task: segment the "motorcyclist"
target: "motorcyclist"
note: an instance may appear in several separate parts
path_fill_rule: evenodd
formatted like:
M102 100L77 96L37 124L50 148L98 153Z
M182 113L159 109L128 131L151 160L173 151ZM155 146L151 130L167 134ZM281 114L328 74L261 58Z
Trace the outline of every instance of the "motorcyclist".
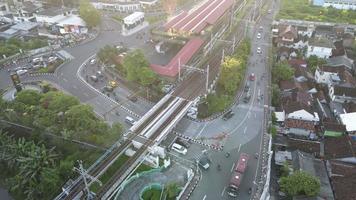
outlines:
M220 172L221 168L221 165L219 164L218 163L217 168Z

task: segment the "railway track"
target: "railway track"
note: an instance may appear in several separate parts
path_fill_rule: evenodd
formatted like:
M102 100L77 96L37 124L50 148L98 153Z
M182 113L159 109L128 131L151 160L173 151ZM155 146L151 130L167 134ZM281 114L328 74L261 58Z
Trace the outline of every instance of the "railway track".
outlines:
M101 162L91 170L90 169L89 173L91 176L96 177L101 173L105 172L103 171L108 168L124 150L131 146L131 142L136 136L140 134L143 129L157 116L161 113L162 110L166 108L169 104L169 103L173 101L174 97L169 97L169 99L165 102L148 118L141 124L133 134L131 134L129 138L117 148L114 148L112 152ZM73 199L82 191L85 189L84 181L81 178L74 186L73 188L69 193L64 199L68 200Z
M156 139L161 133L172 121L182 110L188 103L190 102L186 100L181 103L178 107L168 118L163 124L163 125L159 127L149 139L143 144L141 148L137 150L135 154L126 161L116 172L109 180L101 189L97 194L96 199L100 199L112 188L114 184L118 184L118 180L120 179L127 178L123 176L127 173L130 167L145 153L147 149L146 147L151 146L154 144Z

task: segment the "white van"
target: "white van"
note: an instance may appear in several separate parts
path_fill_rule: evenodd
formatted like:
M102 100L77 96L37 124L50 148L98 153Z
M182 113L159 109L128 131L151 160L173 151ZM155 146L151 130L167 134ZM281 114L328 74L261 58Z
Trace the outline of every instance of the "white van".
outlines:
M176 143L175 142L172 146L172 150L174 150L179 153L185 155L187 153L187 149L184 147Z
M126 123L132 126L137 122L132 118L128 116L126 116L125 121Z

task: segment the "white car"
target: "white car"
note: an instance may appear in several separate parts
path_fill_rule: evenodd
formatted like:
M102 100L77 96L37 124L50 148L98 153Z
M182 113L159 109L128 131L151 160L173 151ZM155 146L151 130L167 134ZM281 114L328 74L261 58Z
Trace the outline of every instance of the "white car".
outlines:
M261 47L257 47L257 53L260 54L262 53Z
M258 33L257 35L257 39L261 39L261 33Z
M23 69L19 70L16 71L17 75L20 75L18 76L26 74L28 71L26 70L21 70Z
M172 150L173 150L183 155L186 155L187 151L187 149L181 145L176 143L175 142L172 146Z
M95 59L91 59L90 62L90 64L93 64L91 65L95 64L96 60Z

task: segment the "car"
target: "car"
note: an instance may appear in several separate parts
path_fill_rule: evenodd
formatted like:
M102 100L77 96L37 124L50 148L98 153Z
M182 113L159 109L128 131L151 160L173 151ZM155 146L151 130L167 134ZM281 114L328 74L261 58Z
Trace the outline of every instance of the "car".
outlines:
M101 91L112 92L114 88L110 86L105 86L101 89L103 90Z
M96 74L96 76L100 78L104 76L102 72L101 71L97 71Z
M231 118L234 114L235 113L231 110L230 110L224 114L222 118L222 119L226 121Z
M90 61L90 65L91 63L92 65L96 63L96 60L95 59L91 59Z
M198 162L199 166L205 170L207 170L210 166L211 160L206 156L202 157L201 157Z
M58 58L56 56L52 56L48 58L48 62L51 63L57 60Z
M164 85L162 89L162 90L164 93L168 93L173 89L173 85L169 84L165 85Z
M126 116L125 118L125 122L131 126L133 126L136 122L134 119L129 116Z
M176 143L181 145L188 149L190 147L190 143L186 140L179 137L178 137L175 142Z
M259 29L261 32L263 30L263 26L260 26Z
M16 71L17 75L20 75L18 76L26 74L28 71L26 70L21 69Z
M90 79L95 82L99 81L98 80L98 77L94 75L90 76Z
M258 33L257 35L257 39L261 39L261 33Z
M117 82L112 80L113 81L109 81L109 85L114 88L118 87L118 83Z
M34 63L37 63L43 61L43 58L41 57L37 57L39 58L35 58L31 61Z
M255 81L256 78L254 73L251 73L249 77L250 82L251 81Z
M183 154L181 155L186 155L187 151L187 149L181 145L176 143L173 143L172 147L170 148L173 150L177 152L178 153Z
M126 97L128 98L126 99L128 99L133 102L137 102L138 100L138 98L134 95L130 95Z
M261 47L257 47L257 53L260 54L262 53Z
M268 11L268 14L271 14L272 12L272 10L270 8Z

